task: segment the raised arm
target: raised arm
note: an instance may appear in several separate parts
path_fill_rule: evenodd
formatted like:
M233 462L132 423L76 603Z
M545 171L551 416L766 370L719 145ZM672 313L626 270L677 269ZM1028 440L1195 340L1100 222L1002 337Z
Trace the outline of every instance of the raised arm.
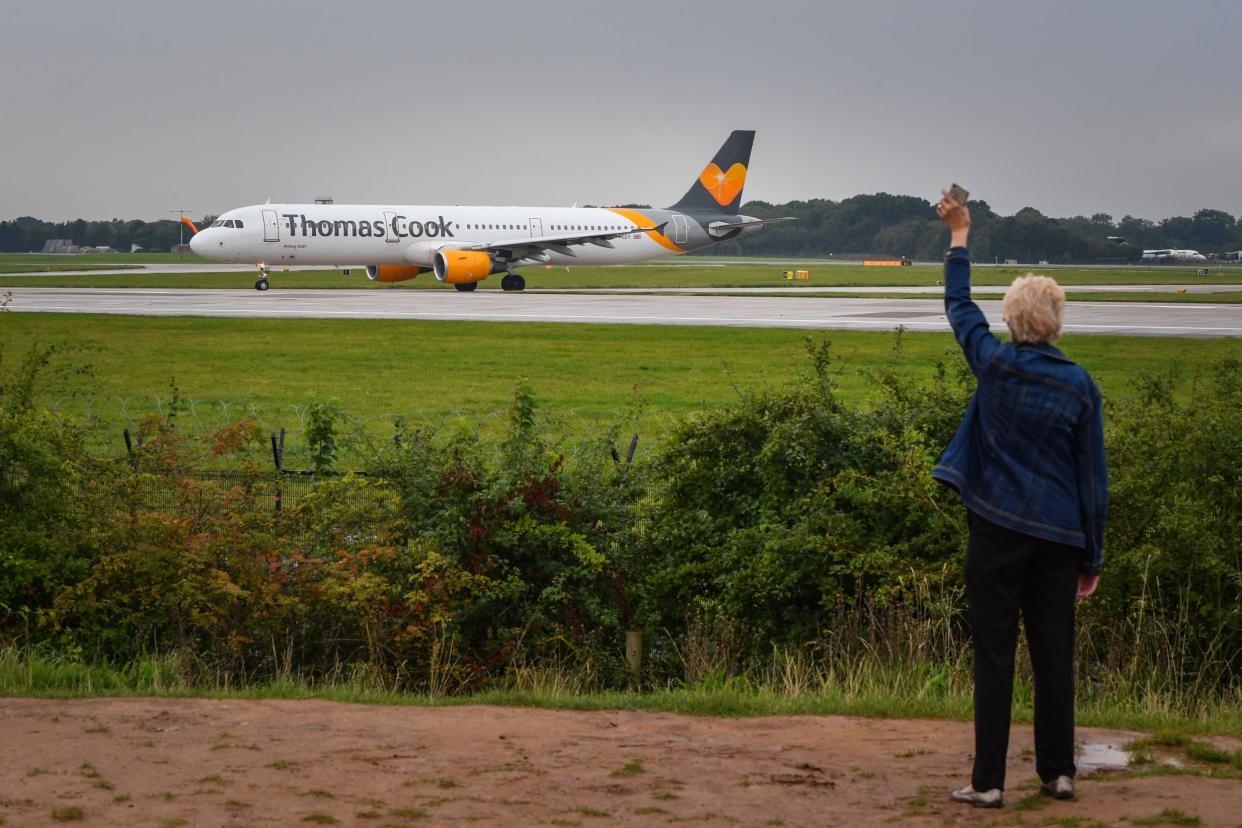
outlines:
M938 215L951 230L950 250L945 263L945 309L956 338L960 345L972 370L977 377L999 346L999 342L991 333L985 316L970 297L970 265L967 246L970 224L970 215L966 206L955 201L946 191L942 191L942 198L935 208Z

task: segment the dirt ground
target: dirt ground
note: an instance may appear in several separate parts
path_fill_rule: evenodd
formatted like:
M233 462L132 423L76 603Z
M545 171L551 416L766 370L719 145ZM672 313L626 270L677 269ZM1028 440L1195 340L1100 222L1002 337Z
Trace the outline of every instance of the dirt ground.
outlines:
M981 811L947 801L948 790L967 781L973 731L968 723L828 717L711 718L635 712L570 712L492 707L414 708L303 701L126 699L54 700L0 699L0 815L5 826L64 824L179 826L333 824L370 826L468 824L503 826L728 825L752 826L971 825L1131 825L1175 808L1209 826L1242 824L1242 782L1185 775L1079 780L1079 801L1062 803L1033 795L1035 783L1029 726L1013 729L1005 811ZM1080 728L1080 741L1121 745L1139 734Z

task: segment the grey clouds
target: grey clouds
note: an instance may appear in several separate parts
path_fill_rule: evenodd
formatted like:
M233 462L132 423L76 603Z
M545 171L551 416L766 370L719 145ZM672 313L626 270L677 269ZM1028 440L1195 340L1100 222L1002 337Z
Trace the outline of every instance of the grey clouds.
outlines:
M1052 2L688 2L527 0L520 2L218 2L189 5L142 1L3 3L0 36L0 218L162 218L182 206L197 216L260 201L304 201L327 194L339 201L453 204L673 203L733 128L758 130L745 197L773 202L884 191L932 198L953 179L1006 215L1028 205L1057 216L1103 212L1159 218L1209 207L1242 214L1242 4L1231 0Z

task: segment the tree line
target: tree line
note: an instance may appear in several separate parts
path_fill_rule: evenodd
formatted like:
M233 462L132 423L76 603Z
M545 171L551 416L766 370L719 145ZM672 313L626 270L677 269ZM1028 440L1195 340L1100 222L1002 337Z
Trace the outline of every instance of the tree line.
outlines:
M109 247L122 252L129 252L134 244L149 252L167 252L183 238L180 222L173 220L144 221L139 219L126 220L120 219L96 220L79 219L62 222L49 222L26 215L10 221L0 221L0 252L40 252L46 241L53 239L68 239L74 244L84 247ZM199 224L199 228L209 223L214 217L207 216ZM188 241L189 233L188 228L184 235Z
M1242 250L1242 222L1223 210L1199 209L1192 217L1179 216L1153 221L1128 215L1118 220L1105 213L1056 219L1027 206L1011 216L1000 216L983 200L972 201L972 253L978 261L1014 259L1025 262L1121 262L1137 260L1144 248L1194 249L1209 255ZM759 232L713 248L714 254L803 256L812 257L873 255L928 260L940 259L946 242L943 224L936 218L932 204L922 198L881 193L855 196L838 202L824 199L773 204L756 200L743 205L742 213L762 218L793 216L799 221L772 225Z
M1127 215L1117 221L1107 213L1054 219L1029 206L1008 217L995 213L985 200L972 201L972 252L978 261L1014 259L1025 262L1121 262L1137 260L1144 248L1194 249L1212 256L1242 250L1242 220L1222 210L1202 209L1190 217L1177 216L1155 221ZM855 196L841 201L816 199L775 204L754 200L742 206L743 213L763 218L793 215L798 221L768 226L763 231L708 249L712 255L766 255L812 257L879 255L923 260L938 259L943 252L944 232L931 203L922 198L879 193ZM27 216L0 222L0 252L38 252L48 239L68 239L80 246L107 246L127 253L134 244L150 251L167 251L181 239L181 226L174 220L152 221L111 219L50 222ZM209 215L198 226L211 222Z

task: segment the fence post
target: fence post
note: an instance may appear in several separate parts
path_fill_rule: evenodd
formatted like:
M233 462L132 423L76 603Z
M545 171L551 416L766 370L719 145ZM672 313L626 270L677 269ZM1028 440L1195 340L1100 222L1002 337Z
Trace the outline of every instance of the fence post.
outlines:
M137 458L134 452L130 429L128 427L123 430L123 434L128 456L132 467L136 470L137 468Z
M631 679L636 682L639 680L641 672L643 643L643 633L639 630L627 630L626 635L626 659L629 669Z
M275 469L276 484L275 495L275 512L282 512L282 472L284 429L280 429L280 438L278 443L277 433L273 432L271 435L271 442L273 458Z

